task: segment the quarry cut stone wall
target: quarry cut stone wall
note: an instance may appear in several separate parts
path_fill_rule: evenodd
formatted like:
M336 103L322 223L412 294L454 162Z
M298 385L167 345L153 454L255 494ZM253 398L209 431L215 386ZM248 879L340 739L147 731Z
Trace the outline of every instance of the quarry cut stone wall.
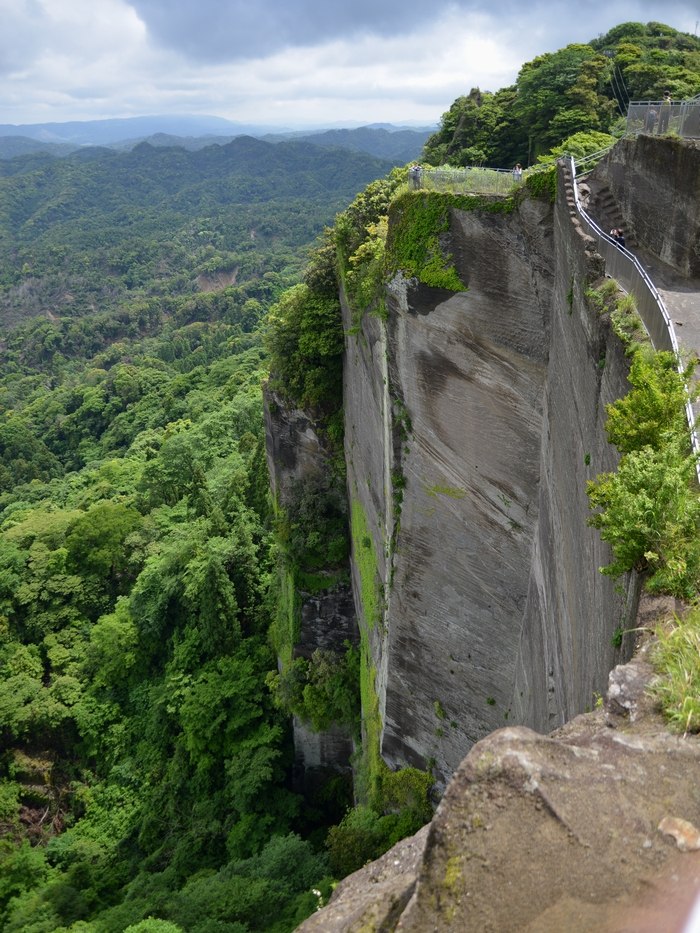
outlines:
M638 243L686 276L700 279L700 140L642 136L619 141L595 169L594 175L609 187Z
M610 562L610 550L586 521L590 515L585 483L598 474L616 469L618 453L607 441L605 431L606 405L627 393L628 362L606 316L601 318L586 300L585 290L605 273L604 262L596 252L594 240L584 233L575 211L570 177L560 166L553 236L555 279L551 297L549 359L544 398L543 430L541 448L538 521L533 546L529 591L524 611L511 707L514 720L544 733L594 705L596 695L603 694L609 670L628 656L633 644L629 634L617 650L612 643L614 632L632 628L638 600L637 577L614 581L597 569Z
M364 540L353 540L353 581L358 610L367 571L365 548L375 557L382 614L379 620L365 620L382 725L381 751L389 766L430 766L442 786L474 742L501 725L518 723L544 732L591 706L622 652L610 643L614 628L624 625L635 607L635 593L628 580L620 593L597 569L610 557L587 522L586 479L615 466L617 453L604 440L604 404L626 393L626 360L608 324L587 307L584 289L602 273L601 260L572 218L563 175L555 211L545 200L525 198L512 214L452 209L449 233L443 242L468 290L458 293L436 290L397 276L389 288L387 321L366 313L358 330L346 306L345 414L349 496L354 516L361 516Z

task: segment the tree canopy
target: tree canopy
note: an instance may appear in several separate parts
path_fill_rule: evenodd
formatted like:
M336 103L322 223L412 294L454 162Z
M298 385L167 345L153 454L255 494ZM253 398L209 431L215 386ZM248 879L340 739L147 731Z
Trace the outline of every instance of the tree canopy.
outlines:
M644 24L631 22L622 24L586 44L573 44L554 52L541 55L521 67L515 85L492 92L474 88L467 95L458 97L442 117L438 131L426 142L423 158L429 165L480 165L508 168L517 162L529 165L576 133L615 133L619 131L629 100L659 100L667 89L675 99L688 98L700 93L700 38L654 22Z

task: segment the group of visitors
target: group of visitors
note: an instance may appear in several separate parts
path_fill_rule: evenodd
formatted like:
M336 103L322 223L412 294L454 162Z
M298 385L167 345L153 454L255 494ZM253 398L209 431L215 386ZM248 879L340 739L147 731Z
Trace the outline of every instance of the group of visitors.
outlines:
M661 135L668 132L671 110L672 101L670 91L665 91L662 101L657 110L656 106L650 106L646 114L644 127L644 131L652 136L658 121L658 127L657 134Z

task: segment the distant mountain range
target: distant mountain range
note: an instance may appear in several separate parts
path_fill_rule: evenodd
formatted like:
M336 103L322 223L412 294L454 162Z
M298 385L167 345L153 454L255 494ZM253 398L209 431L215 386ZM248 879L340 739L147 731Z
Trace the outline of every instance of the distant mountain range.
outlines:
M105 120L16 125L0 124L0 159L5 160L20 155L40 153L56 157L64 157L82 148L95 146L128 151L144 141L155 147L178 147L193 151L212 145L224 145L241 136L251 136L275 143L292 140L305 141L324 148L340 148L368 154L400 165L419 158L425 142L435 128L395 126L388 124L374 124L363 127L304 131L300 130L281 130L258 125L236 123L216 117L179 116L173 117L156 116Z
M0 123L0 137L11 136L20 136L48 143L68 143L76 146L87 145L98 145L107 146L128 139L139 140L157 133L165 133L180 136L218 135L222 136L257 135L272 132L272 127L238 123L212 116L177 115L173 116L150 116L97 120L13 125Z

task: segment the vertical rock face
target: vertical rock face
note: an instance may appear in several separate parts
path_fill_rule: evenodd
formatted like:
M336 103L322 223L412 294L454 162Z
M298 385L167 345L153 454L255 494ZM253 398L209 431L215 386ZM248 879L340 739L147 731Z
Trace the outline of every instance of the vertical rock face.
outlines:
M513 720L546 732L593 705L594 695L603 691L608 670L621 658L610 643L614 628L627 629L626 620L634 618L638 596L636 579L626 580L623 589L597 570L611 560L608 547L601 542L598 532L587 525L589 513L585 482L600 473L615 470L618 458L605 435L606 405L627 393L628 364L607 320L601 319L585 300L585 289L604 272L601 258L595 254L593 242L584 234L572 210L573 191L562 168L554 217L554 265L556 271L551 301L549 362L544 397L544 414L540 464L539 511L531 565L529 593L522 620L522 633L512 701Z
M294 485L299 482L323 474L326 464L326 455L313 420L307 412L289 407L278 394L266 388L264 394L264 407L266 426L266 453L273 497L282 506L288 505L293 495Z
M390 288L387 321L365 314L359 333L348 337L345 370L346 451L349 497L376 555L383 609L380 622L364 620L374 663L382 730L381 751L388 765L431 765L440 783L448 778L471 745L493 729L515 721L544 732L591 704L615 662L610 619L622 621L634 605L597 572L609 557L588 525L585 479L614 466L615 454L605 441L603 405L626 392L626 365L617 340L588 307L584 295L587 284L601 274L600 261L572 219L562 177L556 211L542 200L524 200L513 213L452 210L450 228L442 244L468 289L457 294L396 278ZM355 592L366 586L358 569L360 543L354 540ZM353 324L346 308L346 331Z
M334 585L319 593L299 592L301 620L300 629L300 639L294 650L294 656L309 658L318 649L344 655L347 643L355 644L357 640L357 622L351 588L348 583ZM317 780L322 781L328 771L351 772L351 757L354 751L354 743L347 727L334 725L318 733L297 717L293 718L295 758L295 782L299 788L312 788Z
M314 421L308 412L291 408L277 394L265 389L266 451L272 490L275 500L283 509L291 505L303 484L316 482L329 471L328 455ZM299 636L294 649L294 656L310 658L317 648L344 654L347 642L355 643L357 639L357 621L350 584L329 579L329 586L319 592L297 591ZM293 719L296 780L299 786L310 786L328 770L339 771L351 770L350 760L354 749L352 737L345 727L333 727L318 733L297 717Z

